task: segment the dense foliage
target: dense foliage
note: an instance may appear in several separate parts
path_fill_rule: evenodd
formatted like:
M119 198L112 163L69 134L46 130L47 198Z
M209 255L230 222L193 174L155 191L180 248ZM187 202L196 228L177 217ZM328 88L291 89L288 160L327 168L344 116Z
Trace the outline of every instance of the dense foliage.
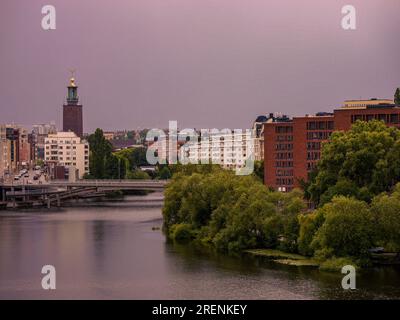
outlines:
M112 151L112 146L110 142L106 140L101 129L97 129L94 134L90 135L88 140L90 147L90 152L89 163L90 175L86 178L103 179L118 179L125 176L126 170L126 165L124 159L113 154Z
M120 151L114 152L111 143L105 139L102 129L97 129L94 134L90 135L88 140L90 147L90 174L85 177L89 179L149 179L161 177L161 179L168 179L172 176L168 168L164 169L163 171L157 170L151 176L148 172L144 172L139 168L142 166L148 165L146 158L146 147L141 147L124 149Z
M265 181L264 180L264 163L263 159L262 161L256 160L258 161L254 161L254 170L253 174L260 179L261 182Z
M393 127L387 127L383 122L374 120L369 122L356 122L348 132L339 131L332 134L329 143L324 144L320 161L318 163L317 170L311 178L311 182L306 191L315 204L322 205L331 201L333 197L340 195L348 196L370 202L374 196L386 191L390 191L400 179L400 130Z
M238 251L254 248L264 248L279 249L286 252L297 253L327 262L324 266L329 269L336 265L331 261L367 261L370 254L369 250L376 246L382 246L397 253L400 249L400 184L391 194L383 193L373 198L371 204L351 197L339 196L312 212L307 212L302 192L298 190L286 193L272 191L267 188L254 176L235 176L232 172L213 167L198 168L189 166L176 171L165 192L165 202L163 210L164 222L164 229L168 237L179 241L186 240L194 240L213 245L217 249L227 251Z
M186 228L190 227L191 236L203 241L212 243L218 248L224 250L239 250L247 248L278 246L291 252L296 250L297 237L292 237L298 229L297 216L305 207L301 192L281 193L269 191L255 176L235 176L234 173L213 167L209 172L203 173L196 172L189 174L182 172L176 173L165 192L165 204L163 209L165 230L172 238L178 226L184 224Z

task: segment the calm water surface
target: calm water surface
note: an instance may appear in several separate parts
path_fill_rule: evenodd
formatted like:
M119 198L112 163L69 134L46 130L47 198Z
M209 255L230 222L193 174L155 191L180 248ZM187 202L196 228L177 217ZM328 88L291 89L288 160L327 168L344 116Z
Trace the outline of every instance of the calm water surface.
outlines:
M253 257L233 257L219 255L192 247L167 243L160 230L153 230L153 227L161 227L161 194L153 194L146 196L130 196L125 199L98 203L83 203L59 210L0 212L0 299L195 299L377 299L400 298L400 268L376 268L357 276L357 290L348 293L341 289L341 275L322 273L314 269L284 266ZM57 273L57 289L50 291L41 290L41 267L48 264L54 265Z

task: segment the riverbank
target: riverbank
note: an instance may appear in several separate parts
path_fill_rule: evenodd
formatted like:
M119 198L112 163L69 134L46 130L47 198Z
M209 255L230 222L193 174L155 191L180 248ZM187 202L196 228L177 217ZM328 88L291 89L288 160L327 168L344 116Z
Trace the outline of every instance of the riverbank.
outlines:
M244 250L245 253L257 256L264 257L272 261L280 264L297 266L320 267L320 262L314 259L309 258L298 254L293 254L284 252L279 250L271 249L252 249L250 250Z
M307 257L297 254L288 253L274 249L252 249L243 251L248 254L265 258L276 263L281 264L302 267L311 267L318 268L322 271L332 272L336 272L342 268L345 264L350 264L359 269L361 268L357 263L348 258L339 258L329 259L322 261L313 258ZM398 265L400 264L399 254L395 253L380 253L378 254L371 254L369 263L363 267L381 266Z

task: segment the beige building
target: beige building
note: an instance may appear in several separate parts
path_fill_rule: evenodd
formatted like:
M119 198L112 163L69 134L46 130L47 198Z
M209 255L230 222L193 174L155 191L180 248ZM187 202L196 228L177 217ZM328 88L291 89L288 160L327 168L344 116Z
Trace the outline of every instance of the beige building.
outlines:
M347 100L343 102L342 108L347 109L364 109L368 106L391 105L395 102L394 101L389 99L384 99L372 98L374 99L362 100Z
M59 132L55 134L50 134L45 140L45 162L51 163L69 168L71 172L72 167L78 170L78 178L83 178L84 174L89 173L89 145L87 141L83 140L74 133L72 132Z

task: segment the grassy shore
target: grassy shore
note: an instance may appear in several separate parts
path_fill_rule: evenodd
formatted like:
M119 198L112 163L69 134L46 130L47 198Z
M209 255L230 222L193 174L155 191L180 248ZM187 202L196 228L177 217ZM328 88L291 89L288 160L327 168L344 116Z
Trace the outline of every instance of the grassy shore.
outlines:
M279 250L269 249L253 249L249 250L245 250L244 252L257 256L265 257L277 263L288 265L297 266L302 266L319 267L320 263L317 261L298 254L287 253Z

